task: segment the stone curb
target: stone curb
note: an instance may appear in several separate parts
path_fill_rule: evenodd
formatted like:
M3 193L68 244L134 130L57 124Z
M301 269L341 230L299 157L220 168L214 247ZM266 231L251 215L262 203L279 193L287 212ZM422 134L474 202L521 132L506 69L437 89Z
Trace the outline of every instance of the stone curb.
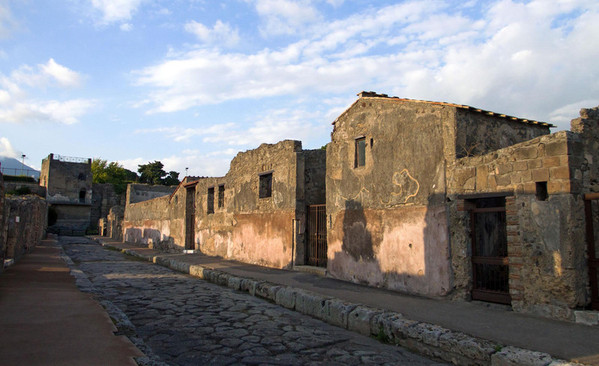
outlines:
M582 364L552 358L549 354L496 343L428 323L407 319L402 314L348 302L301 289L248 278L240 278L218 270L179 261L171 255L145 255L130 249L123 249L96 239L100 244L172 269L219 285L246 292L253 296L264 299L284 307L313 317L339 327L367 336L371 336L385 343L396 344L425 356L460 365L523 366L577 366Z

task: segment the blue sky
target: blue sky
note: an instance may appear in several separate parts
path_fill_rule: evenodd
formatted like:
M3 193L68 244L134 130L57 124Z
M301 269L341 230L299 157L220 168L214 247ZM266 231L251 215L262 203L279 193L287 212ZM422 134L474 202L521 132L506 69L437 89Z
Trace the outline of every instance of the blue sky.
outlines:
M525 118L550 122L565 130L580 108L599 106L599 4L596 0L506 1L228 0L0 0L0 155L19 157L26 153L26 163L39 169L42 159L50 153L118 161L131 170L151 160L161 160L167 169L200 176L224 176L235 153L287 138L301 140L305 148L319 148L330 140L331 122L354 101L362 89L401 97L458 103Z

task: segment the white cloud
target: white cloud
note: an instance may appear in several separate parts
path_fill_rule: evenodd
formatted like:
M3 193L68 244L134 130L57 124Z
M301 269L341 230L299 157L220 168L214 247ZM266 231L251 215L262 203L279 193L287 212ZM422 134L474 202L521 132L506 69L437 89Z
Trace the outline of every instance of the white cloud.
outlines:
M16 26L16 22L14 19L9 7L9 4L5 2L5 3L0 4L0 39L9 37L13 31Z
M50 59L46 64L40 64L35 68L24 65L7 76L0 73L0 123L21 123L38 121L45 122L57 122L67 124L74 124L96 104L95 100L77 98L64 100L48 99L42 99L31 96L31 94L43 94L48 88L61 87L75 87L81 85L82 75Z
M198 39L207 44L220 45L228 47L232 47L238 43L240 38L237 29L233 29L230 25L219 20L217 20L214 26L210 28L198 22L192 21L185 24L185 30L190 33L194 34Z
M14 149L12 145L8 139L4 137L0 137L0 156L4 156L8 157L15 158L19 157L21 154Z
M297 98L311 96L310 101L326 98L353 95L361 90L372 90L405 97L456 102L528 118L551 121L551 112L568 105L596 99L599 94L599 78L595 61L599 58L599 6L596 2L561 1L552 6L541 0L523 3L503 0L487 5L479 5L482 17L474 18L475 11L463 12L443 2L406 2L356 14L344 19L320 23L320 16L310 1L282 2L255 0L254 5L267 24L285 21L291 28L312 24L303 39L276 49L265 49L250 54L201 49L171 54L162 62L135 72L138 85L150 89L145 102L152 112L169 112L239 99L283 96Z
M122 21L128 21L141 5L142 0L91 0L91 6L101 13L102 23L107 24Z
M321 19L321 15L309 0L253 0L257 12L262 18L265 24L262 29L263 34L267 36L277 35L292 34L299 32L304 27Z
M82 79L80 74L70 69L55 62L55 60L51 58L45 65L38 65L43 73L51 77L59 83L59 85L64 86L75 87L80 85Z
M124 167L132 171L137 172L138 166L153 161L157 160L163 163L165 172L174 171L179 173L180 181L185 175L185 168L188 168L188 175L193 176L221 176L225 175L229 168L230 160L237 153L228 154L224 153L219 157L212 154L203 154L196 150L186 150L181 154L158 157L150 159L145 159L140 157L136 158L121 160L117 162Z
M324 118L329 116L329 112L308 111L297 109L279 109L266 112L265 116L257 120L251 121L247 126L235 123L216 124L206 127L191 128L169 127L136 130L135 133L142 134L160 134L176 142L189 142L196 138L200 138L202 142L215 144L219 146L232 146L254 148L261 143L275 143L284 139L307 140L315 136L325 135L329 128L328 124L331 120ZM232 150L230 149L220 150L219 154L225 151L230 155Z
M122 23L119 28L123 31L127 31L127 32L132 30L133 29L133 25L129 23Z

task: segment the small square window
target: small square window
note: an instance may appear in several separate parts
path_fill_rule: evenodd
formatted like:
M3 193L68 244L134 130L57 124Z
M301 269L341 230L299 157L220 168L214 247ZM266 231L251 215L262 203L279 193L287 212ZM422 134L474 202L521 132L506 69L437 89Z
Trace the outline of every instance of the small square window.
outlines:
M545 201L548 199L548 195L547 182L545 181L543 182L537 182L535 183L536 187L536 196L537 200L541 201Z
M366 141L365 137L360 137L355 140L355 157L354 166L355 168L365 166L365 151Z
M218 188L218 208L223 208L224 206L225 185L219 185Z
M259 198L266 198L271 197L272 193L272 173L266 173L268 174L264 174L260 175L259 186Z
M207 214L213 214L214 212L214 187L210 187L212 188L208 188L207 205Z

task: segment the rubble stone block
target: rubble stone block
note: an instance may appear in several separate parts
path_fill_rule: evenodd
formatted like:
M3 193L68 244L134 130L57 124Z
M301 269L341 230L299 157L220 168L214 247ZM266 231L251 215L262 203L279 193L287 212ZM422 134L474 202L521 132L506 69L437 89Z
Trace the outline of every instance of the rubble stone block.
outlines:
M231 288L235 290L239 290L241 286L241 283L242 279L238 277L232 276L231 275L228 279L227 287Z
M296 290L292 288L288 287L283 287L276 292L275 300L276 304L277 304L289 309L294 309L296 300Z
M491 360L491 355L495 352L498 345L490 342L475 338L459 332L453 332L449 331L439 335L439 346L442 350L459 354L464 356L469 359L482 361L480 362L488 365Z
M197 277L201 279L203 279L205 278L204 274L205 268L199 265L191 265L189 269L189 274L195 277Z
M325 306L323 309L323 320L330 324L344 328L348 328L348 318L350 313L355 309L357 305L355 304L344 302L338 299L331 299L326 301Z
M329 298L325 297L321 295L301 290L296 291L295 310L301 313L309 315L322 320L322 310L326 302Z
M521 349L516 347L508 346L491 356L491 366L545 366L552 362L552 358L549 354Z
M363 306L358 306L348 315L348 322L347 329L367 336L371 334L371 321L374 316L383 312L380 310L371 308Z
M576 323L593 326L599 325L599 312L597 311L574 311L574 315Z
M255 296L258 297L275 302L276 300L276 294L281 288L281 286L275 285L271 283L265 282L260 282L256 287L255 292Z
M570 178L570 174L569 167L565 166L560 166L562 167L554 167L549 169L549 174L551 179L568 179Z
M564 142L554 142L552 143L548 143L545 148L546 154L548 156L567 155L568 151L567 144Z

